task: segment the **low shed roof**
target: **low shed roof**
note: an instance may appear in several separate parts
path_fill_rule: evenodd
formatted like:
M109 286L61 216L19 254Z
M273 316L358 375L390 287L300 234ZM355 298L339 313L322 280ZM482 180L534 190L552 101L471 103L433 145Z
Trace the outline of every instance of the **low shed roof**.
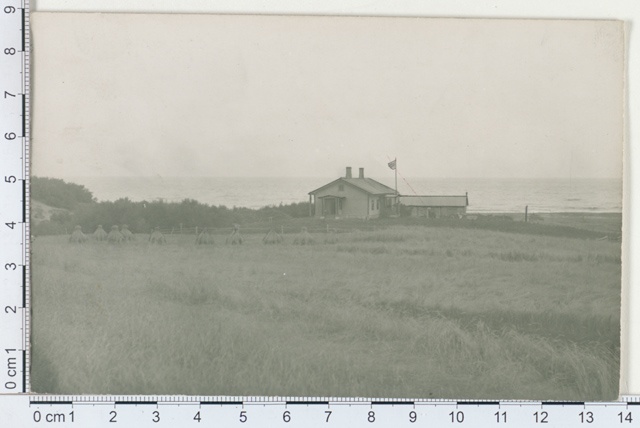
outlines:
M468 204L468 200L466 195L458 196L428 196L424 195L422 196L400 196L399 201L402 205L418 207L466 207Z

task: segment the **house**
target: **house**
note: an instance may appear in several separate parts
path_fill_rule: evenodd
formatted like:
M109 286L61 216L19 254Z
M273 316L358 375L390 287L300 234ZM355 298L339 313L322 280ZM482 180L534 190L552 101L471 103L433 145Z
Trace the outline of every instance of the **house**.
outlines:
M358 218L369 219L388 215L396 211L397 197L395 190L373 179L364 177L364 168L359 168L359 174L358 178L352 177L352 168L347 166L345 176L337 179L309 193L310 215L321 218Z
M399 202L401 206L401 211L415 217L439 218L444 217L459 217L466 214L466 209L468 205L468 194L460 196L399 196Z

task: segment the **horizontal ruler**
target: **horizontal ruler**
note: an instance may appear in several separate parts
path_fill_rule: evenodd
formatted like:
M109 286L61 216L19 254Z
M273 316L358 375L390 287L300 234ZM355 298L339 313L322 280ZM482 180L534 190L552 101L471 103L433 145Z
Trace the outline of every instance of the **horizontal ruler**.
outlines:
M132 396L128 397L80 396L0 395L0 420L12 427L33 427L42 425L108 427L186 426L245 427L370 427L374 426L389 427L416 426L441 427L464 426L481 427L615 427L640 427L640 400L636 397L623 397L624 401L587 403L583 402L397 400L267 398L173 397Z

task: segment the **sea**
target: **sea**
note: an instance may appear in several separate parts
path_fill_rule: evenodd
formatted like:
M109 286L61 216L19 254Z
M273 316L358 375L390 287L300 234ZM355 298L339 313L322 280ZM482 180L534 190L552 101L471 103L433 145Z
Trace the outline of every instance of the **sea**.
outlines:
M622 181L617 179L538 179L404 178L398 182L398 191L404 195L468 195L469 200L468 213L504 213L523 212L527 205L530 213L576 212L617 213L622 212ZM308 193L336 179L317 177L291 178L219 177L157 177L76 177L64 180L83 185L100 201L112 201L122 198L127 198L133 201L152 201L179 202L185 199L193 199L203 203L220 206L257 208L309 201ZM373 178L394 189L394 182L392 178Z

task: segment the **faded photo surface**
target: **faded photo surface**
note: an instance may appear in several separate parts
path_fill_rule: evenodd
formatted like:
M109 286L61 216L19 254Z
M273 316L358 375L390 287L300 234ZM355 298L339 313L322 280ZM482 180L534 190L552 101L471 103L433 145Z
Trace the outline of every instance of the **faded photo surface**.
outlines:
M191 395L609 400L619 396L624 35L620 21L447 19L358 17L77 14L33 14L32 200L32 300L31 387L34 392L65 394L186 394Z

